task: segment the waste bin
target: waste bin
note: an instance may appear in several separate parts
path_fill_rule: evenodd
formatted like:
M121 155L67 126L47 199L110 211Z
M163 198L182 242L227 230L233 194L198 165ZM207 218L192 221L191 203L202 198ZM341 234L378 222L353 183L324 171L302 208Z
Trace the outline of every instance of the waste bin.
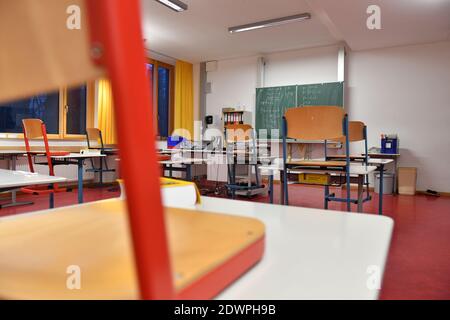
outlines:
M416 193L417 172L417 168L409 167L400 167L398 170L398 193L401 195L415 195Z
M388 195L393 193L394 179L394 174L388 173L384 173L383 176L383 194L387 194ZM375 174L375 193L379 194L380 178L380 174L378 173L379 174Z

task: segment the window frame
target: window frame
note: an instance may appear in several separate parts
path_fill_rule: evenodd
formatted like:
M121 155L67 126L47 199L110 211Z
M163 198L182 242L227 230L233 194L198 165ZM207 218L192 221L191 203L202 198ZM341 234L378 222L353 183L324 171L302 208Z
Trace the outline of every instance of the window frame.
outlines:
M47 136L49 140L86 140L86 134L66 134L67 115L67 111L66 107L67 103L67 87L63 87L59 89L59 107L58 134L48 134ZM95 81L91 81L86 84L87 88L86 103L86 128L94 126L95 110ZM24 139L23 133L0 133L0 138L7 139Z
M163 137L159 135L158 116L159 116L158 111L158 68L163 67L169 70L169 118L168 129L169 135L173 132L174 128L174 122L175 90L175 66L170 64L159 61L151 58L147 58L147 63L153 64L153 109L157 111L153 113L153 121L158 140L159 139L167 139L167 137Z
M63 99L60 99L60 115L64 115L60 117L60 128L59 139L70 140L77 140L86 139L86 134L67 134L67 115L68 109L66 108L67 104L67 87L65 87L63 91ZM86 85L86 128L92 128L94 125L95 103L95 82L87 82Z

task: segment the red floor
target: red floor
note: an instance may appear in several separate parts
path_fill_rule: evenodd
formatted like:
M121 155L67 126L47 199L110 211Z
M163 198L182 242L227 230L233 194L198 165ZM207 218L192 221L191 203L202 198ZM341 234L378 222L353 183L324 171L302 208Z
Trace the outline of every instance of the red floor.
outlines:
M450 299L450 198L443 197L439 198L417 195L419 196L385 196L384 213L395 220L395 227L381 295L381 299ZM317 208L321 208L323 204L323 190L317 187L290 186L290 205ZM35 205L0 209L0 217L48 208L48 196L21 196L18 200L26 198L34 201ZM118 196L118 192L109 192L107 188L99 189L86 188L84 196L86 202L109 198ZM71 193L57 194L55 202L57 207L75 204L77 200L76 190ZM374 200L365 204L364 211L368 213L377 213L378 196L374 194ZM331 203L330 209L345 210L343 204ZM258 197L252 201L267 202L267 197ZM278 186L275 185L275 201L278 201Z

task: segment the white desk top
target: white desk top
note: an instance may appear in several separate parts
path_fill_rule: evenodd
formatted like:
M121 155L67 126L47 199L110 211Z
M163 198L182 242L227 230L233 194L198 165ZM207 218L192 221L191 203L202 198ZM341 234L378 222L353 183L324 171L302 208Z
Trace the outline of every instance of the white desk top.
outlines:
M26 154L26 151L20 150L0 150L0 156L3 155L22 155Z
M261 261L219 295L217 299L227 300L232 299L344 299L377 299L379 291L368 288L367 283L371 276L367 269L377 265L382 279L389 249L393 225L393 220L387 217L285 206L202 197L202 203L188 208L204 211L256 218L263 222L266 228L266 246L264 255ZM116 200L111 199L102 201L104 209L109 210L107 204ZM29 215L45 215L49 211L40 211ZM90 204L72 207L87 208ZM0 223L5 219L15 219L12 217L0 219Z
M284 206L202 197L202 204L195 206L199 210L257 218L266 224L266 247L264 256L262 261L216 298L221 299L373 299L377 299L379 291L369 289L366 284L370 275L366 270L371 266L378 266L382 276L386 262L394 223L391 218L370 215Z
M62 182L66 181L67 179L62 177L58 177L43 175L40 174L21 171L15 171L0 169L0 189L12 188L19 187L35 185L44 184L48 184Z
M369 165L374 164L372 165L382 164L386 165L387 164L393 163L395 161L392 159L388 159L374 158L370 158L368 159L368 163Z
M86 154L74 153L70 153L70 154L62 156L52 156L52 158L57 159L77 159L84 158L84 159L91 158L104 157L107 155L101 154L88 153Z

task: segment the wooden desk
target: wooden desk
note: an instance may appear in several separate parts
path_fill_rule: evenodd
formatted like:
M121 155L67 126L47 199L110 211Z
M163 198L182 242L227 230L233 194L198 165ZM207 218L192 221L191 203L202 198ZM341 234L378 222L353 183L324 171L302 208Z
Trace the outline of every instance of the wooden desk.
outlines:
M6 299L138 299L137 280L135 274L128 223L124 201L117 199L108 200L7 218L0 219L0 297ZM253 218L199 212L183 209L166 209L166 221L174 281L178 298L212 298L226 285L254 265L261 257L264 247L264 224ZM81 273L81 290L69 290L66 285L68 277L67 270L69 266L79 266Z
M340 159L338 160L346 159L346 155L330 155L332 156L327 156L327 159L329 160ZM349 157L351 161L361 160L365 160L365 158L362 154L361 156L357 155L350 155Z
M62 177L58 177L38 174L29 172L0 169L0 192L13 191L26 186L41 185L57 183L64 182L68 179ZM15 205L24 204L29 204L27 203L18 203L13 201L12 203L0 206L0 210L3 207L11 206L11 204ZM50 194L50 203L52 200L53 194Z
M309 167L313 167L318 168L316 167L333 168L341 168L346 166L346 162L344 161L325 161L305 160L291 160L286 163L290 166L298 166Z

